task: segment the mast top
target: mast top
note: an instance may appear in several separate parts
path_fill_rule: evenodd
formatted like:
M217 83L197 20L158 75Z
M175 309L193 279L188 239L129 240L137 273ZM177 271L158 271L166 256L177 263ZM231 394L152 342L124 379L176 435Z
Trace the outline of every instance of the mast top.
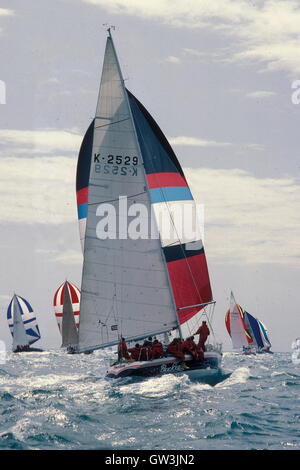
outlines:
M102 25L106 27L108 26L107 30L108 34L108 37L112 39L111 30L111 29L115 30L115 26L113 25L109 25L107 24L109 23L105 23Z

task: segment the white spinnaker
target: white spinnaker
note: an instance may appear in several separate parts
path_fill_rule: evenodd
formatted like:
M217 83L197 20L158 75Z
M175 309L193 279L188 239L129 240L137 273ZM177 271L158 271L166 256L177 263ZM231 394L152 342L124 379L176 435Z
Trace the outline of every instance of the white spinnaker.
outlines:
M123 80L111 37L107 41L95 121L93 148L90 173L88 211L84 250L84 261L81 292L79 337L79 351L117 344L120 335L129 338L137 338L169 330L179 325L159 239L131 239L124 234L124 239L117 221L115 238L100 239L96 229L100 219L101 204L108 203L115 211L118 220L124 221L124 214L119 206L119 196L127 196L128 211L132 210L135 204L141 204L148 210L144 220L150 225L151 213L151 205L142 161Z
M248 346L248 342L245 333L244 325L243 324L238 306L232 293L231 292L230 307L229 317L230 319L230 328L232 343L234 349L239 349L244 346Z
M21 311L17 297L16 298L16 294L13 299L12 311L13 317L13 351L16 350L17 346L20 346L29 345L29 343L23 321Z
M292 342L292 346L291 344L292 349L296 349L294 350L299 349L300 351L300 340L298 337L296 340Z

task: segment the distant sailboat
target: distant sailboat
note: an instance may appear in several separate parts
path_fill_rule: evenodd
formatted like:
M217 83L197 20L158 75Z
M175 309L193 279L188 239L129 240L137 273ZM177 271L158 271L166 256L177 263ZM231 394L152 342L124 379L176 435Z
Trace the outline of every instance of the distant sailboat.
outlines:
M59 329L62 336L62 347L70 348L69 349L71 353L73 347L77 346L78 342L79 314L80 292L77 286L67 281L65 283L61 284L55 293L53 303Z
M29 347L41 338L40 334L35 315L31 306L27 300L22 297L15 294L12 299L8 307L7 316L8 323L13 339L13 352L27 352L42 351L42 349Z
M292 348L292 362L297 365L300 364L300 338L296 338L293 342L291 346Z
M195 221L195 204L182 169L170 145L155 121L141 103L125 87L110 31L106 47L96 115L86 133L80 150L77 169L77 192L78 214L84 258L81 291L79 339L78 353L109 347L118 344L121 337L133 342L152 336L167 334L173 332L182 337L181 325L186 324L201 311L206 311L214 304L203 245L198 231L191 239L179 234L179 227L172 216L172 210L176 207L180 209L189 206L191 220ZM134 375L155 375L167 372L183 372L182 366L173 356L146 362L120 363L108 370L107 375L111 377ZM170 221L173 232L168 238L160 228L157 237L142 236L130 237L128 233L131 227L125 217L124 207L125 203L127 214L137 216L136 209L142 214L142 220L149 228L154 223L156 232L159 225L159 218ZM188 355L186 360L191 370L196 371L201 375L218 373L221 361L221 350L212 346L206 350L204 362L195 364ZM98 236L102 212L105 207L115 215L118 222L109 226L107 236Z
M271 343L269 339L267 334L267 330L264 324L259 320L253 316L249 313L245 311L244 313L245 323L249 332L250 332L257 353L265 353L263 352L271 353L270 349L271 347Z
M253 345L254 346L253 340L247 328L244 317L244 312L240 305L237 304L234 297L233 292L231 292L230 301L230 308L227 312L225 318L225 324L232 341L233 349L241 351L246 354L254 353Z
M266 352L270 353L271 344L267 334L266 326L259 320L244 310L243 310L241 306L236 303L233 293L231 291L230 308L226 313L225 322L227 330L232 340L233 348L241 351L245 354L253 354Z

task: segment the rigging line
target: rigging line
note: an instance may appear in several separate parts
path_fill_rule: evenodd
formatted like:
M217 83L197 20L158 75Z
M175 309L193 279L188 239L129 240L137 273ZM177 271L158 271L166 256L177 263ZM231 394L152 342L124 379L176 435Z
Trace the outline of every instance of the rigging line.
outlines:
M102 125L98 126L95 126L95 129L97 129L109 126L115 124L120 123L126 121L130 119L130 117L129 117L116 121Z
M89 206L100 204L111 203L111 202L115 202L120 200L120 198L116 199L104 201L91 203L88 203ZM126 196L127 199L133 198L146 193L146 191L142 191L144 192L137 193L133 195Z
M216 342L216 339L212 325L212 320L209 315L206 311L206 307L202 310L204 310L203 314L200 315L204 315L205 314L208 324L210 328L211 333L215 340ZM215 302L213 305L213 308L212 317L214 312L215 306Z
M107 321L109 318L111 314L114 310L114 300L116 296L116 295L115 291L112 298L112 305L107 316L105 320L105 325L107 322Z
M115 306L114 312L115 314L114 318L118 325L119 319L120 318L121 318L121 323L120 327L121 337L122 335L122 317L120 317L119 318L118 309L117 294L116 283L114 283L114 297L113 301Z
M100 333L101 343L104 343L104 335L103 328L101 328ZM94 300L94 306L96 312L97 308L96 300ZM101 327L101 322L103 326L103 322L100 321L102 320L98 320L98 325L96 326L99 326L100 325Z

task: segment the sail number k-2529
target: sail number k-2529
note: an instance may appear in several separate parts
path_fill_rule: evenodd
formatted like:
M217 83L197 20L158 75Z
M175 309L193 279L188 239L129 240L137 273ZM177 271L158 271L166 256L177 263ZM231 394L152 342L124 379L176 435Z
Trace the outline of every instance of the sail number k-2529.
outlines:
M102 155L99 153L95 153L93 159L95 166L95 172L98 173L128 176L137 176L138 156L120 155L114 155L110 154L106 156Z

